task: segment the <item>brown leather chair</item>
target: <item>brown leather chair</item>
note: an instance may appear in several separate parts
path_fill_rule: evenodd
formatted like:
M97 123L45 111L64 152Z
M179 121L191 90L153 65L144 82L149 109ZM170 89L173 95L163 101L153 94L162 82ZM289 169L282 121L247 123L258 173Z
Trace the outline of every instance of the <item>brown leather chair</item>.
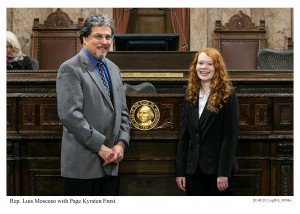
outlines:
M256 56L257 52L264 47L266 30L265 32L265 21L261 20L260 22L260 26L256 26L252 22L250 17L244 14L241 10L237 14L233 15L225 25L222 25L220 20L215 21L214 38L214 47L219 50L223 57L225 62L228 69L257 69L258 67Z
M39 23L39 18L34 18L32 45L32 57L39 61L39 69L53 70L57 70L62 63L73 56L80 51L81 47L79 36L80 30L83 24L83 19L79 18L77 24L74 24L67 14L60 9L56 9L58 10L52 13L48 16L46 22L45 20L43 25Z

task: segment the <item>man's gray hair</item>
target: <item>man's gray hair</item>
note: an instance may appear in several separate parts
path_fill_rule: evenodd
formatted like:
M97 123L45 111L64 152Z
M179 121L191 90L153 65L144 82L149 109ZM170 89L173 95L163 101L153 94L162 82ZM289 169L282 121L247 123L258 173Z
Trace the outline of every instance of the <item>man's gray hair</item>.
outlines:
M104 14L98 14L96 15L92 15L90 16L86 19L80 32L80 37L81 45L83 42L83 37L87 37L91 34L92 28L93 27L98 27L105 26L110 27L112 32L112 36L114 35L115 31L114 22L108 15Z

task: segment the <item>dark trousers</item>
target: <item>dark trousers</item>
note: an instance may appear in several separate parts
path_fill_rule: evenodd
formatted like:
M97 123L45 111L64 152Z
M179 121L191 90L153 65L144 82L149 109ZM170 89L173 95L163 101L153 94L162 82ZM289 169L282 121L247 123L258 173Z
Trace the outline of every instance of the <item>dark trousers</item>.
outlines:
M220 191L217 187L217 176L215 175L204 175L200 169L199 167L194 175L187 175L186 178L186 183L187 195L192 196L230 196L232 192L232 176L229 178L228 183L229 181L229 186L226 190L222 191Z
M63 176L63 194L66 196L117 196L118 190L118 180L116 176L106 176L102 178L90 179L82 179L64 178Z

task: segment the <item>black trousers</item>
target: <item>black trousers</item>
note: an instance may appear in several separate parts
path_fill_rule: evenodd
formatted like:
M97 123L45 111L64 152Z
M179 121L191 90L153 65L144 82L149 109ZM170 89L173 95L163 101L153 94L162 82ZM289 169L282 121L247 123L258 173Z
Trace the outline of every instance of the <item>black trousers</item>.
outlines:
M90 179L81 179L67 178L63 177L63 194L66 196L117 196L118 194L118 177L116 176L106 176L102 178Z
M217 175L207 175L203 174L199 167L194 175L187 175L186 178L186 191L188 196L230 196L232 192L232 181L233 177L228 178L229 186L226 190L222 191L220 191L217 187Z

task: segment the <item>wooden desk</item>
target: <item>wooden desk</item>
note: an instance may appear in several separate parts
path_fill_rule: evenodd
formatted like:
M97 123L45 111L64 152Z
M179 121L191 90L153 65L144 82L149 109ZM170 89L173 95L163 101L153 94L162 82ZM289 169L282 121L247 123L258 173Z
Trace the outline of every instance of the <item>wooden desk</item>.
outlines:
M107 58L113 61L119 66L121 70L126 70L149 69L173 70L182 69L188 69L190 64L195 56L196 52L192 51L186 51L188 52L182 51L179 52L175 51L153 51L149 52L143 51L116 51L108 53Z
M293 195L293 71L236 70L229 72L240 102L240 133L237 154L240 171L236 174L234 195ZM57 115L55 87L56 71L8 71L7 76L7 195L62 195L60 172L60 146L62 126ZM130 146L120 167L120 195L183 195L176 186L174 174L175 154L179 133L180 116L185 87L187 83L187 75L182 78L151 79L139 78L124 78L124 82L133 84L148 81L155 85L159 89L157 94L127 95L127 101L129 109L137 102L142 99L151 101L159 107L161 117L156 127L148 131L132 128Z

